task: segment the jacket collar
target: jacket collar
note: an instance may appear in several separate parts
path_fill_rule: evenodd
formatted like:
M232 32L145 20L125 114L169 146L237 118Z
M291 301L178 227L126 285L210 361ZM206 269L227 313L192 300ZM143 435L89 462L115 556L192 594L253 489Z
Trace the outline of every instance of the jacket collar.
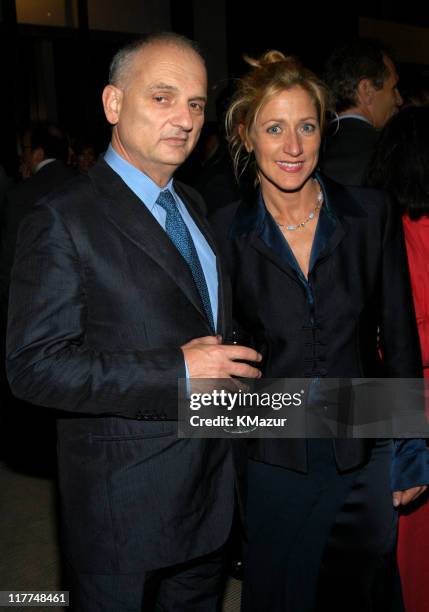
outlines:
M319 183L323 192L324 198L324 206L327 213L342 222L348 217L363 217L368 216L364 210L345 187L316 172L315 176ZM241 235L252 233L259 235L263 228L267 212L260 196L260 190L258 189L241 201L233 220L230 233L231 237L237 237Z
M180 288L208 324L199 294L188 265L172 243L166 233L147 208L119 176L101 157L89 172L89 176L95 188L105 203L105 212L111 223L129 240L155 261L171 278ZM211 247L219 259L216 249L208 228L197 211L198 207L181 184L175 182L175 188L187 207L194 220L200 228ZM218 317L218 329L221 334L226 316L222 309L222 300L219 298ZM219 293L221 298L223 287L223 274L218 263Z
M203 234L210 247L216 256L216 262L218 278L218 315L216 329L220 335L225 335L232 316L231 307L231 291L225 267L222 262L222 258L219 253L216 243L212 236L210 227L205 217L201 214L197 214L197 210L201 212L200 206L195 201L192 196L182 183L174 181L174 189L183 201L188 203L187 208L191 216Z
M311 263L311 268L319 260L329 255L345 237L349 228L349 224L358 218L366 217L367 213L353 196L349 190L316 172L316 177L321 187L324 197L324 219L321 218L316 236L313 250L317 254ZM246 235L251 245L280 267L290 272L290 266L279 253L278 249L274 249L263 240L268 213L258 190L251 196L240 202L230 229L230 237L238 239Z

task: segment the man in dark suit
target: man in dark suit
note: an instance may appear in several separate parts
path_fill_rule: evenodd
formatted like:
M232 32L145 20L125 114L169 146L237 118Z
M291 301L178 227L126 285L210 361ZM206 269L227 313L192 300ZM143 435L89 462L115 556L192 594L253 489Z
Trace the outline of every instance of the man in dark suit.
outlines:
M378 139L378 134L393 114L397 112L403 101L397 88L398 77L394 63L389 54L378 41L370 39L361 39L338 47L329 58L326 65L325 78L334 95L338 117L331 123L321 160L321 168L326 175L342 184L359 186L364 183L368 167Z
M203 60L191 41L170 33L152 36L120 50L112 60L109 85L102 92L105 115L113 127L111 144L105 156L84 176L39 204L34 213L25 220L20 231L11 290L8 344L8 375L14 392L32 402L64 411L58 421L59 472L65 554L71 577L72 609L91 612L112 612L150 610L215 612L220 604L220 552L230 531L233 512L235 471L229 440L177 439L177 387L179 378L227 378L231 376L259 377L258 369L235 360L260 361L260 357L253 349L219 344L230 323L228 285L216 247L201 213L203 204L198 193L172 179L174 173L192 151L203 124L206 95L206 73Z

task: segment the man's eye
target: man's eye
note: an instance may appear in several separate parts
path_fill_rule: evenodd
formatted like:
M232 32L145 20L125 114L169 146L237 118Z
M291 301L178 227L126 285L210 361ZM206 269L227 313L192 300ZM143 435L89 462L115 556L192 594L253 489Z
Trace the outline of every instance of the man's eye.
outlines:
M191 109L195 111L200 113L204 112L204 105L201 103L195 102L191 102L190 105Z
M281 133L281 129L280 126L276 125L272 126L270 126L267 130L268 133L271 134L277 134Z
M162 103L167 101L167 97L162 95L158 95L153 97L156 102Z

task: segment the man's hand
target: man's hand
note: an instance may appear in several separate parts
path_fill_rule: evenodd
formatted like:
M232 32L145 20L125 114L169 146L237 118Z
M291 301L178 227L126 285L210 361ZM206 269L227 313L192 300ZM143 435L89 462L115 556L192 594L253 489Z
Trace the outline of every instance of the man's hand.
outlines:
M422 486L418 486L414 487L401 491L397 491L393 492L392 496L393 500L393 506L398 507L401 505L405 505L413 501L419 497L428 487L424 485Z
M222 339L218 336L207 336L194 339L181 347L188 369L190 378L231 378L232 376L248 378L260 378L261 374L260 370L245 363L236 360L243 360L253 362L260 362L263 358L258 352L250 348L238 345L221 345Z

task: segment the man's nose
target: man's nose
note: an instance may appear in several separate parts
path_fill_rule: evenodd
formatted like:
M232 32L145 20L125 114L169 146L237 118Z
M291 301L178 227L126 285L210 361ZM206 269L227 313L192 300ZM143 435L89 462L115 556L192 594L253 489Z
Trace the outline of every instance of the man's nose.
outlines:
M186 131L191 131L193 127L193 117L191 111L188 104L184 104L176 109L176 113L172 119L172 123Z

